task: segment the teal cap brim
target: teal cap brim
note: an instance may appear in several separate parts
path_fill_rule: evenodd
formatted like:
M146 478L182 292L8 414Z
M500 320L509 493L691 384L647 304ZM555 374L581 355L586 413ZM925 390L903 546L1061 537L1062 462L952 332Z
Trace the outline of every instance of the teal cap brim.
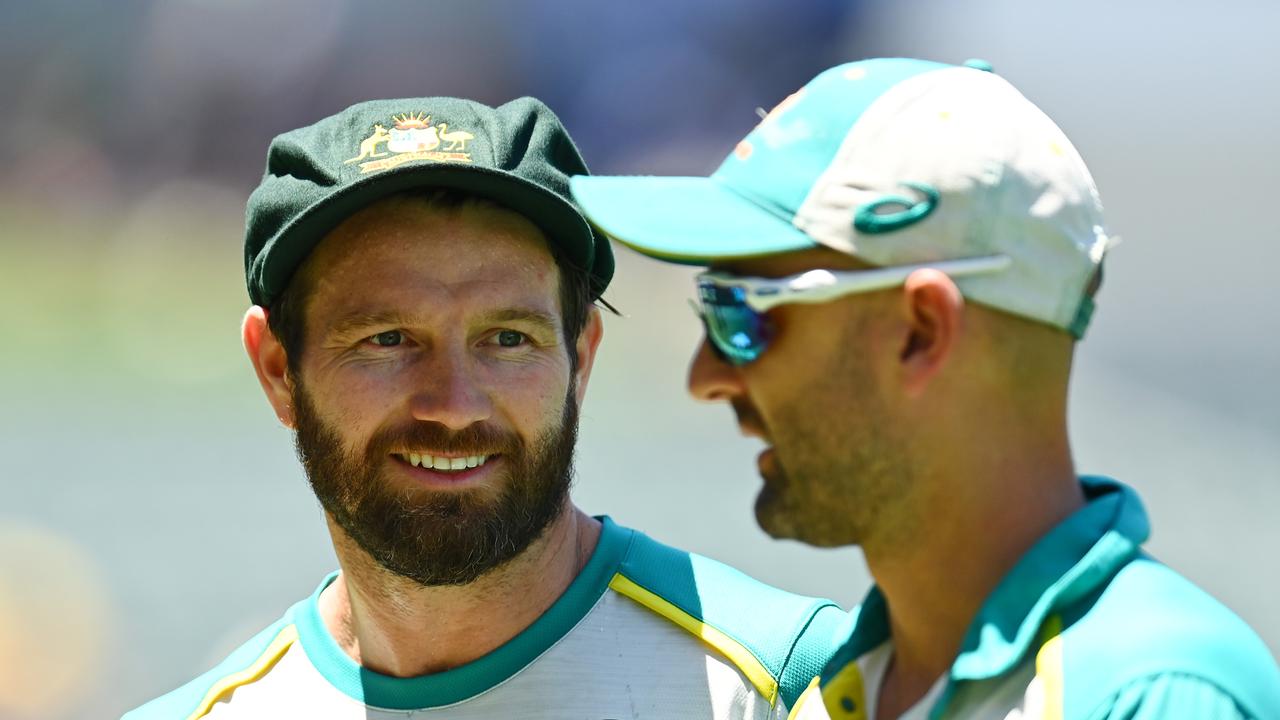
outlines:
M591 223L608 236L647 255L674 263L704 265L720 261L768 255L814 247L816 243L790 223L789 219L773 212L732 191L713 177L652 177L580 176L570 180L571 193Z

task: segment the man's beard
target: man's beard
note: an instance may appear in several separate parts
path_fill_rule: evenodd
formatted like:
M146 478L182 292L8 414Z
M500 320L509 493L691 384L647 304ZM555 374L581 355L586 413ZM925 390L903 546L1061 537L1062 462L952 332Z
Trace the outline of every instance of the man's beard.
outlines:
M815 428L811 418L796 417L804 411L794 412L789 407L778 413L778 426L790 428L791 432L779 431L774 449L775 461L757 498L755 508L758 524L775 539L794 539L818 547L861 545L885 533L885 525L901 515L895 512L905 489L895 462L899 455L894 438L874 423L860 423L851 428L840 422L832 422L830 428ZM841 430L851 430L848 435L836 435Z
M918 524L905 509L913 488L910 469L912 460L904 437L895 429L893 408L883 390L876 385L865 362L855 353L837 353L827 356L792 402L774 406L767 421L748 403L733 404L741 422L764 430L774 443L774 462L755 503L758 525L774 538L798 540L819 547L834 547L900 540L908 543ZM855 347L864 332L860 323L844 328L838 347Z
M467 584L510 561L540 537L550 523L564 510L573 477L573 455L577 431L577 408L571 383L559 425L547 429L528 447L516 434L478 423L456 433L436 422L419 422L406 426L382 428L370 439L362 456L344 451L338 431L321 419L300 382L293 393L297 450L315 495L333 520L378 563L391 572L426 586ZM382 477L391 452L419 448L451 455L501 455L505 468L493 488L452 491L432 491Z

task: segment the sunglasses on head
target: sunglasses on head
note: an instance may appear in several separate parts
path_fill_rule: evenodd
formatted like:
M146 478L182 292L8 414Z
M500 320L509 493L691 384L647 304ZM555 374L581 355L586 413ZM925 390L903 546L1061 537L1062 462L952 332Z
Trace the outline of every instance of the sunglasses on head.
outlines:
M798 303L822 303L850 294L886 289L903 284L913 271L929 268L957 277L1004 270L1011 264L1011 259L1002 255L895 266L855 271L837 271L818 269L782 278L745 277L717 271L704 272L696 277L698 304L693 308L703 322L712 348L720 358L735 366L743 366L759 358L773 337L774 329L766 313L778 305Z

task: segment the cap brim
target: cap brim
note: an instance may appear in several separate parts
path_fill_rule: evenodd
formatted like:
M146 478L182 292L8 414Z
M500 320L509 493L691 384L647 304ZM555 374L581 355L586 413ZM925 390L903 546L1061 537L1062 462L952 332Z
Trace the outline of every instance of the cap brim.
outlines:
M592 224L614 239L647 255L675 263L705 265L720 261L761 256L815 247L816 243L782 216L775 214L728 189L711 177L640 177L574 176L570 184L572 194Z

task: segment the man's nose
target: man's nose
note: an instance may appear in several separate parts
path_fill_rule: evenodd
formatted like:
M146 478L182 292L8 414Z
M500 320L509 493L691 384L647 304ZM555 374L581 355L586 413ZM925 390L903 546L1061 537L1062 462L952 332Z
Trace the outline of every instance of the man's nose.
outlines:
M492 400L488 391L479 381L474 364L464 351L434 351L423 361L414 378L417 388L410 401L410 412L415 419L439 423L455 430L461 430L477 422L488 420L493 412Z
M736 367L727 362L714 352L704 336L692 359L688 377L688 390L695 399L708 402L719 401L729 401L743 394L745 389L742 383L741 374Z

